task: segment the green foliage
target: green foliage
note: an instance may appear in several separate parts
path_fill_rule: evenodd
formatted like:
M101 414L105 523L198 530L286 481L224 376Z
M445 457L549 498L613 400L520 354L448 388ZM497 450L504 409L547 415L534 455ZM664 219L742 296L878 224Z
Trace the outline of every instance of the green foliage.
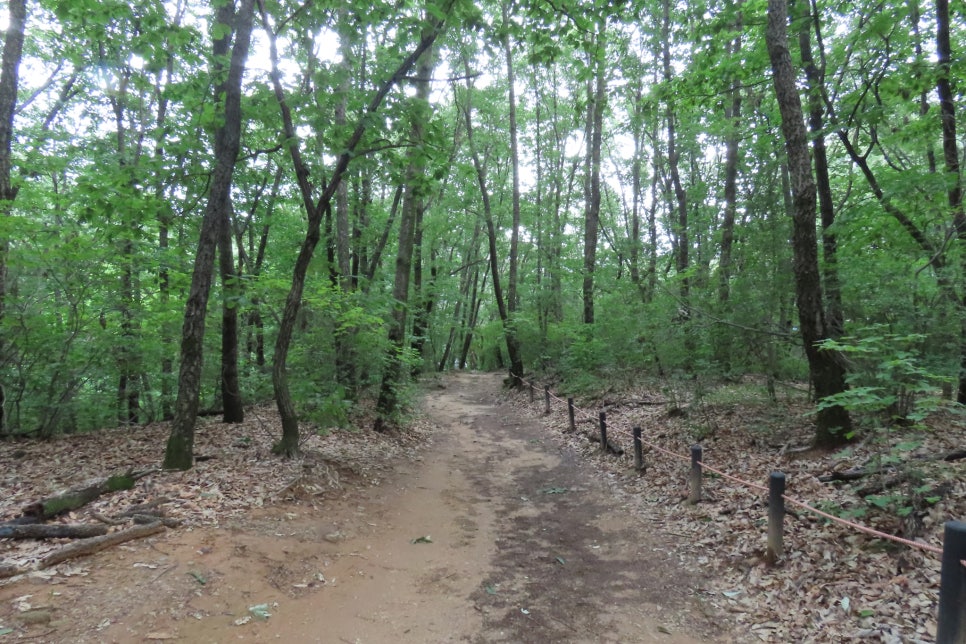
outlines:
M919 347L925 338L922 334L897 334L889 332L883 324L861 329L858 334L836 340L828 339L821 344L822 350L839 352L850 361L849 390L819 401L819 409L839 404L850 411L874 417L886 416L888 423L919 424L931 413L946 403L941 396L941 384L950 382L950 378L934 373L923 365Z

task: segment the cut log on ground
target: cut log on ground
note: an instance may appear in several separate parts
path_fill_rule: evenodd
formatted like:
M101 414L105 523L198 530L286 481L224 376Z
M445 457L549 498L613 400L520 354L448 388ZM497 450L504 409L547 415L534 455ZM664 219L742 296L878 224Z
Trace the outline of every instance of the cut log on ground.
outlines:
M101 495L116 491L131 489L139 479L159 470L153 469L141 471L129 471L124 474L115 475L78 486L41 500L29 504L23 510L24 517L32 518L35 522L40 523L63 513L78 509L96 499Z
M108 548L118 544L163 532L166 528L159 522L142 525L96 537L80 540L72 543L43 557L37 564L37 569L44 569L74 558L91 554Z
M20 566L9 564L0 564L0 579L4 579L18 575L23 573L26 571Z
M79 538L89 538L104 535L108 530L107 526L96 524L26 524L24 525L10 525L0 526L0 538L15 539Z

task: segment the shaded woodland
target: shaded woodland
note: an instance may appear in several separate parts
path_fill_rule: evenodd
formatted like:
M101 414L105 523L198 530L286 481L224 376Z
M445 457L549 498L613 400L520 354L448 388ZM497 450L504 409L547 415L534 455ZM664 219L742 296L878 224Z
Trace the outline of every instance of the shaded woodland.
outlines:
M815 445L834 446L893 423L917 423L938 406L966 403L966 230L962 186L966 21L963 5L919 0L839 3L774 0L473 3L457 0L418 4L152 0L144 2L8 0L0 87L0 436L38 438L171 419L164 465L177 470L192 467L194 426L201 413L240 423L247 405L274 400L282 421L275 452L298 454L302 431L347 425L356 409L372 409L377 431L403 422L413 379L423 373L459 369L505 370L512 385L523 373L546 372L573 393L655 377L665 381L753 376L773 399L781 388L806 382L814 402Z

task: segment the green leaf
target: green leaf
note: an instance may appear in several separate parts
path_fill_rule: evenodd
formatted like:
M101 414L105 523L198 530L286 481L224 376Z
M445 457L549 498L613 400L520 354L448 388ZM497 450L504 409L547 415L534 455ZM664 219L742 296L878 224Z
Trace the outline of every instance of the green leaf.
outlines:
M187 573L194 578L200 585L204 585L208 582L205 577L199 573L191 571L191 572Z
M426 536L421 536L411 540L411 544L428 544L433 543L430 535L424 535Z

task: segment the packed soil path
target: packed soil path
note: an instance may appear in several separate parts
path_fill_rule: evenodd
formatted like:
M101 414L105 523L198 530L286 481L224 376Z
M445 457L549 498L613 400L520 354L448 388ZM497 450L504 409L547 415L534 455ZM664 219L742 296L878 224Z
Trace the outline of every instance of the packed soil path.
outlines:
M56 618L36 632L40 641L135 642L149 640L196 642L252 641L381 643L386 642L658 642L671 644L730 641L701 602L666 537L651 530L647 519L624 512L593 465L501 401L502 377L488 374L453 374L427 395L423 410L440 428L420 460L400 463L394 474L377 487L357 487L310 510L297 505L268 509L238 525L171 532L167 537L100 554L88 573L58 585L55 592L39 588L36 595L47 594ZM262 604L267 617L249 609Z

